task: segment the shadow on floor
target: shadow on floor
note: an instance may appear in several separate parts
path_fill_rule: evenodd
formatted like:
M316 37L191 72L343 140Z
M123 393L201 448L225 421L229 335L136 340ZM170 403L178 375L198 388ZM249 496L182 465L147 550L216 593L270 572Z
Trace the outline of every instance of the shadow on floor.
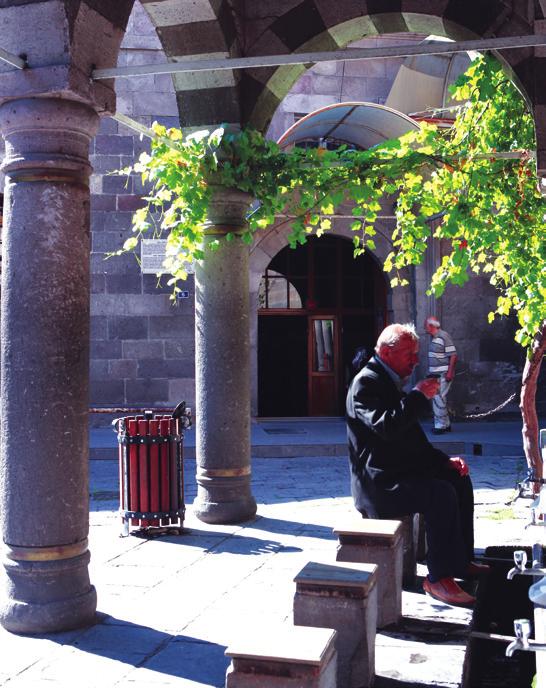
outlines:
M145 681L150 685L158 685L161 680L160 675L184 679L199 685L224 686L226 670L230 660L224 655L226 646L183 635L173 635L145 626L132 623L99 613L97 624L90 628L71 632L39 636L60 644L69 651L74 650L123 663L129 667L128 672L123 676L122 681ZM67 655L63 653L58 659L62 662L66 661Z

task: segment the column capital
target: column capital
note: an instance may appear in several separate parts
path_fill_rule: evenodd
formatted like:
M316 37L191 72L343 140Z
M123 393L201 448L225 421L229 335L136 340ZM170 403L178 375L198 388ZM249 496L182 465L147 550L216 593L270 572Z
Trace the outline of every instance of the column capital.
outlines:
M24 98L7 102L0 106L0 130L6 141L6 156L0 169L6 175L15 180L22 181L81 182L86 183L92 169L88 158L89 142L98 129L99 118L93 108L83 103L59 98Z
M208 208L205 230L205 234L225 234L232 231L238 227L242 229L246 226L246 219L253 197L250 193L211 182L210 186L212 193Z
M2 28L2 49L17 55L25 54L28 67L22 70L4 66L0 71L0 103L23 98L56 98L73 100L88 104L99 113L110 114L115 112L114 80L93 80L91 76L93 69L115 66L133 0L118 0L114 2L96 2L89 0L82 0L78 2L62 2L58 0L26 1L0 2L0 24Z
M40 66L29 69L19 70L14 70L0 74L0 105L16 100L29 98L34 99L54 99L69 100L86 105L102 115L110 115L116 112L116 96L111 80L95 81L73 64L61 64L49 66Z

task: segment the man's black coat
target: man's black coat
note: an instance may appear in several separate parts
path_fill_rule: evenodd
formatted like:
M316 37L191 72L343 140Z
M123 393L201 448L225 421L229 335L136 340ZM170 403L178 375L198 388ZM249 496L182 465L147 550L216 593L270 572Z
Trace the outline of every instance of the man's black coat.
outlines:
M401 393L383 366L373 357L355 377L349 389L347 399L347 426L351 475L351 486L356 508L371 517L395 517L392 512L400 480L431 476L449 464L449 457L431 445L418 421L418 416L429 408L429 402L421 392L413 390L407 394Z

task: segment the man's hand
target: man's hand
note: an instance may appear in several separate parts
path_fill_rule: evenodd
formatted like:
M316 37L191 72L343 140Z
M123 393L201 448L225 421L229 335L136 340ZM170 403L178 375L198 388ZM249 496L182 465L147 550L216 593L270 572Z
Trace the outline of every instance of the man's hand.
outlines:
M459 457L450 457L450 466L459 473L460 476L463 477L469 475L469 470L468 466L463 458Z
M438 394L440 386L439 379L435 378L425 378L417 383L414 388L416 390L422 393L427 399L431 399Z

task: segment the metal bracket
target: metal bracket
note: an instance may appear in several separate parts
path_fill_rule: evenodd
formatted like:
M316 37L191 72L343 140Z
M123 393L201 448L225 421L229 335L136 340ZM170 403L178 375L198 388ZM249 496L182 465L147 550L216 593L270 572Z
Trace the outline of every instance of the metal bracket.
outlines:
M167 443L171 442L176 443L180 443L183 438L179 435L156 436L142 435L130 436L126 434L121 436L121 433L118 437L118 444L123 445L129 445L133 444L140 445L149 445Z
M145 512L124 510L120 509L119 513L123 519L137 519L148 520L166 518L173 518L184 517L185 513L185 507L171 511L163 511Z

